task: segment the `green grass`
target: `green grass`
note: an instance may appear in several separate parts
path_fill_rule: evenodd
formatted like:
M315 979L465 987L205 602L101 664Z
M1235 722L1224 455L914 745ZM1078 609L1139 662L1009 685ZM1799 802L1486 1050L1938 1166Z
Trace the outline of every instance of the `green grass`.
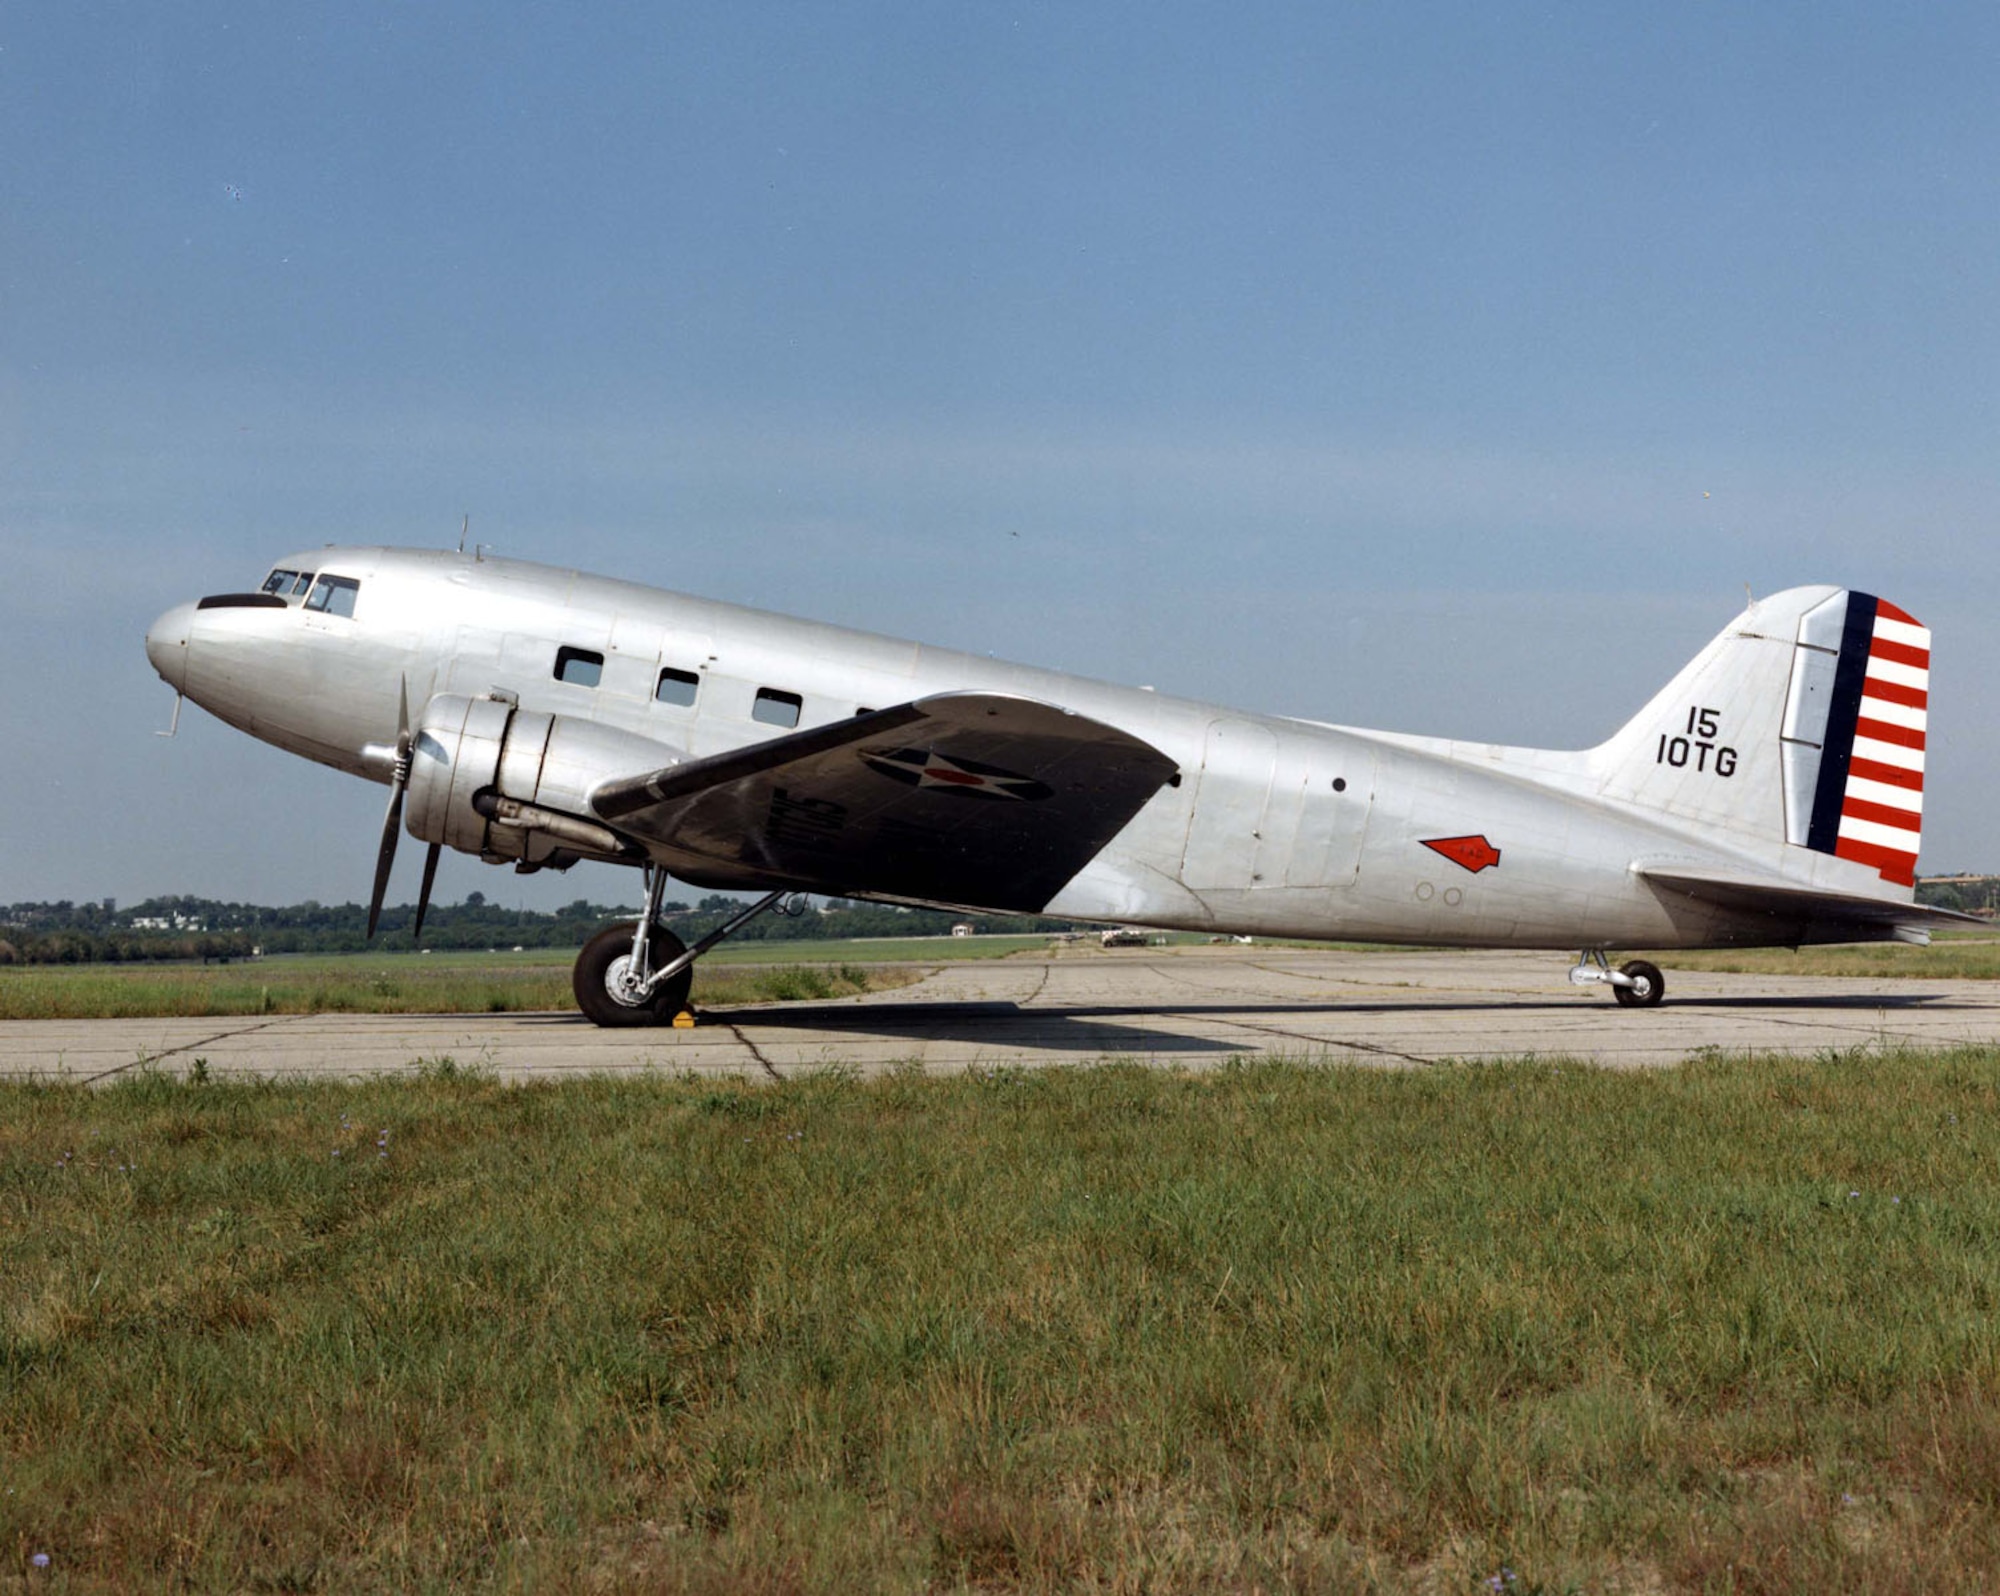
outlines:
M531 1012L574 1008L569 974L573 950L528 949L516 951L283 956L237 964L23 966L0 969L0 1019L116 1018L309 1012L432 1013ZM693 1002L713 1006L832 996L907 985L941 962L1045 952L1052 944L1044 936L728 943L704 956L696 968ZM1669 969L1835 976L2000 979L2000 939L1951 937L1928 949L1889 944L1792 950L1764 949L1703 953L1677 951L1647 955ZM1199 946L1206 938L1178 936L1171 946ZM1084 941L1071 956L1095 955L1095 942ZM1384 951L1364 945L1344 945L1342 952ZM1312 948L1303 942L1265 945Z
M1796 951L1778 948L1693 952L1671 951L1646 955L1664 967L1729 973L1784 974L1854 978L2000 979L2000 940L1989 936L1947 934L1927 948L1895 943L1807 947Z
M248 964L39 966L0 970L0 1020L345 1012L376 1013L488 1013L574 1010L569 956L556 955L438 956L378 954L275 959ZM836 996L907 985L926 973L917 963L859 965L843 957L846 949L818 944L820 958L840 960L833 964L789 961L768 965L703 959L696 967L693 1002L712 1006Z
M0 969L0 1020L337 1012L392 1013L530 1012L576 1008L569 981L575 950L527 949L466 952L283 956L243 963L217 964L19 966ZM693 1002L715 1006L839 995L908 985L945 960L998 957L1050 945L1046 937L997 937L740 943L718 947L697 963Z
M952 937L879 938L838 940L820 939L792 943L772 942L725 943L703 958L728 963L820 962L835 958L865 963L919 962L923 963L1000 958L1023 952L1043 952L1053 944L1047 934Z
M130 1079L112 1087L0 1086L0 1583L47 1589L1314 1590L1942 1591L1986 1589L2000 1549L2000 1050L1788 1060L1702 1059L1672 1071L1615 1073L1554 1063L1395 1072L1258 1063L1198 1075L1132 1068L756 1084L635 1078L508 1086L440 1061L417 1078L346 1085Z

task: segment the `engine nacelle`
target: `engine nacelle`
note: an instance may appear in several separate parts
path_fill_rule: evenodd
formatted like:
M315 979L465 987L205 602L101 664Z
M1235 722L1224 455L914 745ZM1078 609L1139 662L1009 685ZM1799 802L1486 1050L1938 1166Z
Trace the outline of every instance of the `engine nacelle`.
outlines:
M572 862L576 855L616 860L643 857L636 847L589 814L588 793L606 779L655 771L680 760L680 751L657 741L585 720L527 711L502 698L440 693L425 706L416 729L406 801L407 830L421 841L445 844L495 862L514 860L529 867Z

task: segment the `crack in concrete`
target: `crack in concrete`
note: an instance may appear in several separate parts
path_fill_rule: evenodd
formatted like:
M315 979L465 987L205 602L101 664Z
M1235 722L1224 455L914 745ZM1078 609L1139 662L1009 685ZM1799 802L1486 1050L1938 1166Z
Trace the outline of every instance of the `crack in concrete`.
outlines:
M773 1063L745 1033L741 1026L732 1021L723 1021L725 1025L741 1046L745 1048L761 1068L775 1081L782 1082L785 1078Z
M294 1015L287 1015L222 1032L152 1054L143 1054L131 1061L83 1078L80 1084L87 1085L94 1084L133 1069L155 1064L162 1060L222 1041L259 1032L301 1017Z
M1437 1063L1436 1059L1350 1039L1312 1035L1275 1026L1211 1016L1200 1016L1218 1024L1303 1042L1319 1050L1344 1049L1394 1059L1429 1068ZM1178 1014L1176 1018L1195 1021L1197 1016Z
M1426 1067L1435 1066L1435 1059L1357 1040L1313 1035L1279 1026L1262 1024L1214 1015L1195 1015L1186 1011L1162 1009L1162 1016L1197 1025L1203 1021L1302 1042L1316 1049L1344 1048L1354 1052L1375 1055ZM1245 992L1239 987L1190 979L1187 967L1178 965L1170 971L1157 962L1149 961L1142 967L1185 985L1198 987L1206 992L1248 997L1265 1003L1280 1002L1263 993ZM1279 973L1259 964L1251 964L1251 968Z

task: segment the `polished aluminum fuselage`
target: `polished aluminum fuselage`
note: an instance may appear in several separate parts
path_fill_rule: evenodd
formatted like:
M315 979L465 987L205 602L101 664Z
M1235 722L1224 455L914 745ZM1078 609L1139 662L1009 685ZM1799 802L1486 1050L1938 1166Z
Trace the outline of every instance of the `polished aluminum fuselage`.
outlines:
M1697 830L1619 802L1593 755L1460 745L1252 713L529 563L460 553L341 547L294 555L283 566L350 576L361 584L353 616L318 614L300 607L179 607L149 634L148 652L167 681L219 718L281 748L379 782L390 777L401 690L416 707L437 693L512 694L527 709L604 724L660 744L663 763L721 753L783 733L754 716L760 688L798 697L801 730L941 692L986 689L1050 702L1125 730L1169 755L1181 771L1048 906L1049 914L1194 930L1468 946L1669 946L1773 940L1771 922L1656 891L1632 872L1640 859L1755 859L1749 844L1719 850ZM1423 843L1470 834L1488 837L1502 854L1498 868L1467 869ZM555 660L564 647L603 656L601 678L592 687L556 679ZM659 702L653 691L663 668L699 678L692 707ZM642 772L606 768L605 780Z

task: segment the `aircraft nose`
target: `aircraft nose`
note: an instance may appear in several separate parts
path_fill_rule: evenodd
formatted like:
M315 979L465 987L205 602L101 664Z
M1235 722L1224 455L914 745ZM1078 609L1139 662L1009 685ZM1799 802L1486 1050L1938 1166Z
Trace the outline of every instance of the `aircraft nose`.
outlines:
M146 634L146 649L148 657L160 677L178 692L184 691L187 673L188 641L196 605L184 603L174 607L159 617Z

